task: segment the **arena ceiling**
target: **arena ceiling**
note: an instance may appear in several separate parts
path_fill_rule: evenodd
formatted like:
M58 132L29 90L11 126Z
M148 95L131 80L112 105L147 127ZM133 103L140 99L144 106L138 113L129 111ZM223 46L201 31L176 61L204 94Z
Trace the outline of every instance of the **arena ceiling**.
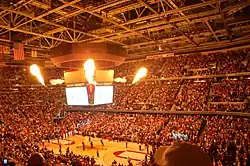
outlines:
M208 48L214 48L245 44L249 44L250 26L250 0L0 0L0 41L9 43L18 41L25 43L25 48L36 48L40 50L47 50L57 46L62 43L100 43L105 42L118 44L127 49L128 57L134 57L144 55L150 55L154 54L186 51L201 50ZM40 56L44 55L41 51Z

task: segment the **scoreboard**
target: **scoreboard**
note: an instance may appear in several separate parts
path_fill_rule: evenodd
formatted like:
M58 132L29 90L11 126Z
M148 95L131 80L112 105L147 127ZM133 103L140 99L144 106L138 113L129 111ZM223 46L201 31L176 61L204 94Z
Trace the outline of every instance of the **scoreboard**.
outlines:
M82 105L85 106L89 105L88 99L87 88L85 87L68 87L66 88L66 92L67 104L70 105L80 105L78 106Z
M88 84L85 77L83 76L85 75L83 70L76 70L78 71L65 72L64 75L66 86L66 92L67 104L70 105L81 106L100 105L113 103L113 95L114 91L113 86L113 79L114 71L112 70L97 70L95 74L95 81L97 82L96 85L90 84Z
M111 85L109 86L97 86L95 87L94 100L94 105L98 105L107 104L113 103L113 86Z
M70 105L80 106L99 105L108 104L113 103L113 85L96 85L93 90L89 90L89 86L68 87L66 88L66 92L67 104Z

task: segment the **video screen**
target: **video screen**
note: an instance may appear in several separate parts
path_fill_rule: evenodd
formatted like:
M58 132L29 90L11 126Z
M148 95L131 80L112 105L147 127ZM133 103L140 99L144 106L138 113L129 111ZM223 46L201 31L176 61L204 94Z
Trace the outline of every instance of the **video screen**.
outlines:
M107 104L113 103L113 86L96 86L95 88L94 101L94 105L98 105Z
M67 103L68 105L72 105L81 106L81 105L85 106L89 105L87 89L86 87L69 87L71 88L66 88L66 93Z

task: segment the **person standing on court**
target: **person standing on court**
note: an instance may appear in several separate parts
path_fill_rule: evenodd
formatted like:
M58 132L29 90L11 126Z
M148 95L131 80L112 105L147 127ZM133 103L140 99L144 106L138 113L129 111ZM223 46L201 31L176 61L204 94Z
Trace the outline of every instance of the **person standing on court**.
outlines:
M59 152L61 156L62 153L62 146L60 142L59 147Z
M97 154L98 159L99 157L99 152L97 148L97 153L96 151Z
M93 147L93 142L91 140L90 145L92 149Z
M103 147L104 145L104 143L102 139L100 141L102 145Z
M85 145L83 141L82 143L82 148L84 152L85 150Z
M146 146L147 154L149 154L149 145L148 144L144 145Z

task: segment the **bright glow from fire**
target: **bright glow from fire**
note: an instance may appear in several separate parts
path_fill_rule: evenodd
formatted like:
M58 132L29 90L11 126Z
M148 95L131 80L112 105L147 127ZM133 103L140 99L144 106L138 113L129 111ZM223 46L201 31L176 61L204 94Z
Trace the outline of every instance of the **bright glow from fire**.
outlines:
M139 69L136 74L133 80L132 84L133 84L139 81L139 80L147 75L147 69L144 67L143 67Z
M114 78L114 82L119 83L126 83L127 81L126 77L121 77L123 78L120 77L116 77L118 78Z
M40 69L38 66L39 65L33 64L30 66L30 73L37 78L38 81L44 86L45 86L44 80L41 74Z
M50 82L51 85L60 85L64 83L65 81L61 79L51 79Z
M94 78L95 70L95 63L93 59L89 59L87 60L86 60L84 64L84 68L85 76L89 84L95 84Z

